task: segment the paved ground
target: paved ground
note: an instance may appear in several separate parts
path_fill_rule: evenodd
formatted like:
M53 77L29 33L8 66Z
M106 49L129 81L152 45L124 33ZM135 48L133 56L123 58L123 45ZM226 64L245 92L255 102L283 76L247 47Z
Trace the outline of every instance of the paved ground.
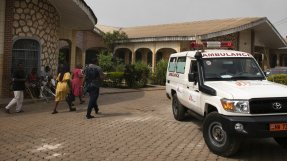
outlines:
M164 161L175 160L180 161L187 160L191 161L202 160L246 160L255 161L286 160L287 156L287 151L278 146L272 139L251 140L245 141L242 145L238 154L231 158L225 158L215 155L209 151L202 137L201 126L201 122L191 118L184 122L174 121L171 110L171 102L166 98L164 90L145 91L137 90L137 91L113 94L107 92L99 98L101 115L97 115L95 119L86 120L85 115L86 105L80 105L76 102L77 112L68 112L66 104L62 103L60 106L59 113L55 115L50 114L54 105L53 102L47 103L40 102L25 105L25 112L20 114L15 113L8 115L2 112L0 114L0 160L86 160L93 160L138 161L147 160Z

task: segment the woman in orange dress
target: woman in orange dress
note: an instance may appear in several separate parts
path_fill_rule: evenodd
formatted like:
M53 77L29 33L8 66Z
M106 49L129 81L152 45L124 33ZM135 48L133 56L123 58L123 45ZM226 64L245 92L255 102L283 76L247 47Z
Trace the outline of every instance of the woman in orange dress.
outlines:
M67 104L68 102L69 110L71 111L75 111L76 109L71 107L71 101L68 99L67 98L68 92L70 92L69 83L70 85L70 77L71 77L67 67L63 67L60 71L60 72L57 78L56 94L55 99L55 106L53 111L52 114L54 114L58 113L57 108L58 105L60 101L62 101L66 100Z
M82 81L83 77L82 70L82 65L78 64L74 70L73 71L72 87L72 91L75 97L79 97L80 103L81 104L85 103L84 102L82 99L83 83L83 79Z

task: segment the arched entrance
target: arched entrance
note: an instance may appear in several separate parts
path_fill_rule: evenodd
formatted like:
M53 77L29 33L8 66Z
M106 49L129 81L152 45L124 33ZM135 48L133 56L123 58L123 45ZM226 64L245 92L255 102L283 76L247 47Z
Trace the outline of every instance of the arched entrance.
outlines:
M90 64L92 60L98 56L101 52L102 51L106 50L106 48L99 47L95 48L97 47L93 48L91 48L87 50L86 50L85 65Z
M152 66L152 51L148 48L140 48L136 50L135 53L135 61L138 62L142 62L147 64L151 66Z
M132 53L130 49L126 48L118 48L117 50L116 48L115 55L115 56L119 61L124 63L125 64L131 64L132 57Z
M61 48L59 51L59 58L58 62L59 64L63 64L69 66L70 66L70 48L68 47L63 47L65 48Z
M143 60L142 61L143 57L142 59L143 55L142 57L143 53L139 50L138 50L134 53L136 53L135 61L138 62L142 62Z
M12 61L11 72L13 72L17 66L18 63L23 63L25 72L28 73L30 73L32 69L32 68L36 68L38 71L39 72L40 71L39 67L40 57L40 45L38 41L31 39L19 39L13 44L12 55Z
M58 64L62 64L66 66L70 66L71 54L70 45L71 47L70 42L69 40L60 40L59 43L59 51Z
M160 61L161 60L168 60L170 55L177 52L175 51L177 50L175 50L171 48L163 48L159 49L156 53L156 63Z

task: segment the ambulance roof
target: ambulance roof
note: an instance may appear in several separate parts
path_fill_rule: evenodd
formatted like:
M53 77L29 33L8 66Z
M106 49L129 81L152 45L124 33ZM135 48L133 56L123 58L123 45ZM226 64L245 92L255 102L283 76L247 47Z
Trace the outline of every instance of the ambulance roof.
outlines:
M203 52L202 53L203 58L217 58L236 57L254 57L250 54L245 52L232 50L212 49L214 50L206 50ZM194 54L195 55L197 51L186 51L184 52L183 52L171 54L171 57L186 56L194 58Z

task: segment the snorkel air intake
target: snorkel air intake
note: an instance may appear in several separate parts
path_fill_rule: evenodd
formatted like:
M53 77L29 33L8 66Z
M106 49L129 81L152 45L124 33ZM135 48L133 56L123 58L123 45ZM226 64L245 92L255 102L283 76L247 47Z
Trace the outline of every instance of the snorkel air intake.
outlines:
M203 74L204 68L202 57L202 53L199 51L197 51L195 55L195 57L197 61L198 71L199 75L198 75L199 77L198 81L199 91L200 91L209 95L216 96L216 90L210 87L205 85L204 82L204 78Z

